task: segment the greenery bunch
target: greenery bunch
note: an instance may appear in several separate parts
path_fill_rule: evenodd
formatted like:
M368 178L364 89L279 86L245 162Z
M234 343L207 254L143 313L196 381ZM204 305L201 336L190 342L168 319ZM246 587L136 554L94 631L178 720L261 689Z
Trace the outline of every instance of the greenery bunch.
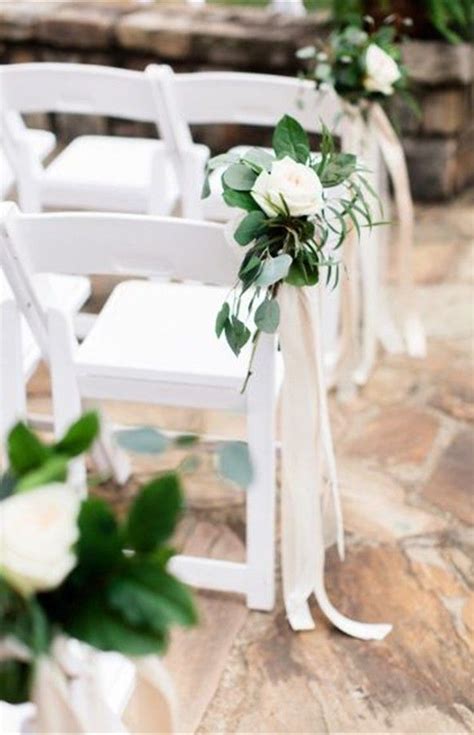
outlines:
M365 30L357 25L350 25L332 33L327 43L321 42L317 45L304 47L297 52L297 57L306 62L306 70L304 76L314 81L318 89L333 87L340 96L352 104L357 104L363 101L385 103L390 93L399 94L413 106L414 102L408 90L408 70L402 62L400 47L395 41L396 31L392 25L388 24L376 29L368 22ZM390 92L384 92L371 88L367 83L368 74L367 57L370 48L376 46L394 62L398 71L398 77L390 86Z
M472 0L413 0L413 8L419 13L421 5L424 10L429 21L439 34L452 43L458 43L464 38L472 38L473 28L473 5ZM334 19L339 26L350 25L362 25L365 14L367 3L362 0L332 0L332 7ZM391 0L377 0L373 5L378 10L387 15L394 13L395 3ZM399 19L403 22L410 19Z
M27 648L31 661L0 660L0 699L14 704L28 701L37 658L47 654L56 635L65 634L104 651L114 651L134 656L163 652L167 644L170 627L175 624L190 626L198 620L193 600L187 588L167 570L167 564L175 552L168 544L183 509L183 493L178 472L165 472L141 488L124 518L119 521L104 500L90 495L78 505L76 540L73 550L73 568L56 587L24 594L7 572L8 558L4 536L0 548L0 639L11 639ZM66 480L67 462L87 450L96 437L99 427L97 415L89 413L74 424L60 441L47 446L21 422L12 430L8 439L9 470L0 480L0 508L17 495L33 497L36 493ZM66 485L57 485L53 488L67 494L75 492Z
M326 284L336 287L339 279L340 261L335 255L351 227L371 226L373 221L367 196L376 196L365 179L354 155L337 152L331 133L324 127L319 154L311 153L308 135L297 121L285 115L276 126L272 139L273 150L252 148L243 153L230 152L210 159L202 197L208 196L210 191L208 177L213 171L222 169L223 200L230 206L244 212L232 236L242 249L243 255L237 282L217 315L215 328L218 339L222 334L237 357L249 341L253 343L252 357L260 333L274 333L278 329L280 314L276 295L282 283L297 287L313 286L319 282L324 270ZM261 178L273 174L275 163L289 160L311 171L321 188L321 203L312 214L296 216L282 190L271 195L256 192ZM332 248L328 253L330 236L333 240ZM251 373L250 366L244 388ZM306 173L299 168L298 175Z

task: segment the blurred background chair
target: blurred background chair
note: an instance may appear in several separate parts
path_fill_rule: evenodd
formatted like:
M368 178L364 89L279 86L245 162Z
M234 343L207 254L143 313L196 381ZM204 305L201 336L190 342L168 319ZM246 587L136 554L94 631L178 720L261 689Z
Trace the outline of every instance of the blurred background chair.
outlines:
M42 63L3 65L0 69L0 93L3 107L2 122L4 142L10 165L16 178L19 203L24 211L38 212L46 208L92 209L110 211L171 213L178 198L171 162L162 142L156 139L101 135L78 136L45 167L29 145L30 134L20 115L24 113L51 112L109 116L134 121L153 123L159 132L162 111L156 106L156 95L152 94L148 77L141 72L84 64ZM205 146L193 146L193 153L205 161L209 153Z

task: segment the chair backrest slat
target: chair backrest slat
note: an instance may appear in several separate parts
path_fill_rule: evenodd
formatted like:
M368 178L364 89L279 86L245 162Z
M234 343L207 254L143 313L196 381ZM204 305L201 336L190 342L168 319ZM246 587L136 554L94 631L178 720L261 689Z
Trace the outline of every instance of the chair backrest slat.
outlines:
M0 66L0 96L3 111L10 109L21 113L44 112L56 112L117 117L133 120L156 122L156 106L150 91L149 81L142 72L95 65L60 63L26 63Z
M240 258L226 241L223 226L214 223L196 222L175 218L138 215L79 212L30 215L19 214L8 219L7 227L14 248L22 252L32 272L44 272L91 275L95 274L152 276L165 275L170 278L186 279L222 285L231 285L235 279Z
M239 72L195 72L174 75L174 85L180 112L188 124L234 123L261 126L274 126L283 115L288 114L296 118L308 132L319 133L323 122L332 129L337 122L341 112L340 101L331 89L319 93L312 82L289 77Z
M203 283L230 286L235 282L241 255L227 243L223 225L153 216L79 212L24 215L10 204L5 204L4 235L0 239L0 258L11 287L45 355L48 351L46 332L46 316L35 294L33 275L40 272L85 275L109 274L121 276L149 277L165 275L170 278L198 281Z

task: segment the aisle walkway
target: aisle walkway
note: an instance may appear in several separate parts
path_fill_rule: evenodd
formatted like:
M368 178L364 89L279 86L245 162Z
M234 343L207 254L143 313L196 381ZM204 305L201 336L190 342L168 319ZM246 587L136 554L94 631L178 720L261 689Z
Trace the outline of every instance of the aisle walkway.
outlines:
M474 447L472 425L474 418L474 390L472 372L473 290L474 262L473 249L473 194L447 206L418 207L416 269L420 292L420 305L429 336L429 356L423 363L399 357L382 357L368 386L353 403L333 406L333 420L341 469L348 548L347 561L342 565L331 552L326 566L330 598L346 613L370 621L393 621L395 630L384 642L366 643L350 639L330 628L316 609L317 630L295 636L287 627L280 594L274 615L248 613L239 597L200 593L201 629L176 636L168 658L182 699L182 730L203 733L466 733L474 731L472 707L472 634L474 630L474 597L469 591L470 557L474 540L467 527L473 520ZM228 554L229 558L240 558L244 531L242 494L223 486L213 477L208 445L202 448L203 466L188 486L190 509L179 538L188 551ZM188 411L113 408L119 419L204 432L238 434L242 429L239 419L223 420L219 416ZM37 410L45 407L45 377L42 371L32 387L32 403ZM133 484L118 495L113 487L104 491L122 503L133 493ZM136 468L143 477L153 470L149 463Z

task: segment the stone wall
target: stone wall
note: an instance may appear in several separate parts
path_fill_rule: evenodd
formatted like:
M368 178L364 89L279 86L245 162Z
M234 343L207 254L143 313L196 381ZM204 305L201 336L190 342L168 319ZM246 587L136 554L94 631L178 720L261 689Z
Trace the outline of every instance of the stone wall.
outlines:
M176 70L229 69L274 73L295 74L298 67L294 56L297 48L328 32L327 15L311 14L304 18L282 16L261 9L209 6L197 9L178 2L145 7L136 0L100 0L93 2L42 2L17 2L0 2L0 63L19 63L29 61L67 61L103 64L142 70L150 61L170 63ZM415 198L427 200L447 198L474 179L474 135L472 109L473 76L472 49L468 44L451 46L443 42L411 41L406 44L405 55L421 106L421 116L417 117L407 109L398 110L409 166ZM58 115L36 115L31 122L39 126L53 128L60 138L66 140L81 132L100 132L142 134L152 133L146 126L130 125L121 121ZM242 130L227 126L217 130L196 130L196 137L211 144L215 152L242 140ZM255 143L266 141L263 133L253 130L252 137Z

